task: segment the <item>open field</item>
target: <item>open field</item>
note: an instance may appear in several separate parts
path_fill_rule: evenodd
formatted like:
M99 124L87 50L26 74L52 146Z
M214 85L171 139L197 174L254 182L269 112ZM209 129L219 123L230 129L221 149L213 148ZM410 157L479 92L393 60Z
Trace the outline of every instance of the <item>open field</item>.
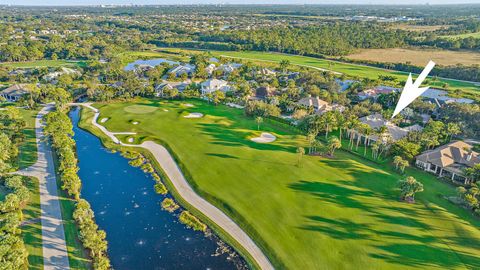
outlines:
M152 140L165 144L172 151L193 187L208 200L231 216L261 246L278 269L460 269L480 267L480 259L477 254L480 247L480 220L472 217L468 211L451 204L441 196L451 196L455 194L455 189L431 176L415 169L408 169L406 174L414 176L425 185L425 192L419 194L415 205L398 202L397 180L403 177L392 171L388 165L379 165L339 150L333 159L309 156L304 156L299 167L295 150L298 145L306 146L305 138L289 129L284 129L265 121L260 130L274 134L278 140L269 144L258 144L248 139L258 133L255 121L245 117L242 110L234 109L222 105L214 107L198 100L188 100L196 106L192 108L181 106L181 102L138 99L134 102L107 104L95 104L101 111L100 118L110 118L104 125L111 131L127 131L136 132L135 141ZM157 109L147 114L131 113L131 105L150 106ZM193 112L203 113L205 117L197 119L187 119L182 116ZM89 119L82 117L82 125L86 125Z
M30 177L24 177L25 180L30 191L31 195L29 203L23 211L24 216L24 220L26 224L21 227L24 241L29 254L28 258L30 270L42 270L43 268L42 232L41 223L40 219L41 215L39 186L38 179Z
M480 32L476 32L474 33L470 33L454 35L441 36L442 38L455 39L459 39L471 37L476 38L480 38Z
M28 68L49 67L73 66L83 67L86 66L86 62L82 61L78 61L58 60L37 60L37 61L15 62L1 62L0 65L16 68Z
M450 27L450 25L418 25L402 23L398 23L391 26L392 29L398 29L407 31L418 32L431 32L442 29L446 29Z
M404 63L409 62L414 65L419 66L425 66L431 59L439 65L455 65L459 64L468 65L474 65L480 63L480 53L470 52L439 50L423 50L413 49L393 48L391 49L363 49L356 53L346 56L347 58L357 60L364 60L389 63Z
M242 59L258 63L266 62L269 63L278 63L283 60L289 60L291 64L306 67L320 69L324 69L345 74L349 76L356 77L374 79L378 79L380 75L386 76L386 75L395 77L400 81L406 81L408 77L408 73L399 71L388 70L369 66L351 64L347 63L317 58L295 55L275 53L250 51L246 52L234 51L210 51L213 55L234 58ZM478 99L478 93L480 90L480 83L467 82L451 79L445 79L443 78L429 85L433 87L440 88L446 82L449 86L448 90L460 89L463 95L468 98ZM199 53L203 51L180 49L164 49L163 50L180 53L181 52Z

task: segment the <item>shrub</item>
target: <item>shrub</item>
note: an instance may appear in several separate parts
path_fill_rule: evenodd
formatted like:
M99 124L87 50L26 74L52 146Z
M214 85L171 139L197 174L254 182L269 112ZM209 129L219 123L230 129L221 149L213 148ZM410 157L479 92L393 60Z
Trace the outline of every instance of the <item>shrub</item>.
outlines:
M164 184L160 182L157 182L154 186L156 193L164 195L168 193L168 191Z
M168 211L168 212L172 212L176 211L179 207L179 205L175 203L173 199L167 198L165 198L162 202L161 204L162 208Z
M183 224L185 224L187 227L191 228L196 231L200 231L205 232L207 228L208 227L204 224L197 218L191 214L187 211L183 211L180 215L179 217L179 221Z

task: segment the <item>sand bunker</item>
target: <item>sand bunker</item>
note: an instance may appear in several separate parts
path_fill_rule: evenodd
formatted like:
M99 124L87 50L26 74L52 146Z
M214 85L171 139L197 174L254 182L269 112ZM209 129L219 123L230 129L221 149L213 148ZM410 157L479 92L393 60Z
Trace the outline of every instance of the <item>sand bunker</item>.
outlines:
M260 137L256 137L251 139L253 141L259 143L270 143L276 140L276 137L273 135L269 133L264 133L266 132L262 133L261 133Z
M203 114L201 113L189 113L189 114L184 116L184 118L199 118L203 117Z
M138 125L140 123L136 121L131 123L134 125Z
M128 141L130 143L132 143L134 140L134 138L128 138L127 142Z
M183 106L188 107L194 107L194 105L189 103L185 103L187 104L182 104Z
M166 109L163 109L164 112L168 112L170 110Z
M110 118L102 118L100 122L103 123L104 123Z

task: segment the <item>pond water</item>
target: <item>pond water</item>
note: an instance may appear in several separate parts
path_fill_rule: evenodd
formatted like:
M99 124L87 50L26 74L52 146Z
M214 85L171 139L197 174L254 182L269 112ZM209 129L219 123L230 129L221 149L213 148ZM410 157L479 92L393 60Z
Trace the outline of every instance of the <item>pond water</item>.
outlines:
M180 63L178 62L177 62L161 58L157 58L159 59L140 60L137 60L128 64L127 65L124 69L124 70L129 71L134 70L137 65L141 66L142 65L146 65L154 67L163 63L168 63L166 64L175 65Z
M150 175L145 173L138 168L131 167L126 159L117 153L112 153L102 146L98 138L77 126L79 119L80 108L74 108L70 113L74 128L80 170L79 175L82 180L82 197L89 201L95 213L97 223L101 229L106 230L108 245L108 253L114 269L229 269L246 268L245 263L240 257L231 260L226 253L217 256L218 239L215 235L207 237L202 233L187 228L182 224L178 222L178 217L162 210L160 204L164 197L155 193L153 187L154 181Z

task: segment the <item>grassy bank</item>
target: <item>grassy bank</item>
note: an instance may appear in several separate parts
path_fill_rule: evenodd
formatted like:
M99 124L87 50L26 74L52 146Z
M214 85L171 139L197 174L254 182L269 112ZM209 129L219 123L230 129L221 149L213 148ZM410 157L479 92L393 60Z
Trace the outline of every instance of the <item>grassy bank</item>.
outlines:
M307 145L304 136L280 129L268 123L262 125L260 130L274 133L278 140L270 144L257 144L248 139L257 129L255 121L244 116L242 111L224 106L213 106L197 100L165 102L156 100L139 99L131 102L94 105L101 109L101 116L110 118L104 125L111 131L132 131L138 133L134 141L154 140L167 146L195 190L213 204L221 209L239 224L260 246L278 269L314 269L320 267L338 269L374 268L379 269L434 269L443 268L456 269L480 267L480 258L475 255L480 245L480 222L467 211L449 203L442 197L455 195L455 190L430 175L414 169L408 169L407 174L415 177L425 185L425 192L418 195L416 205L406 204L398 200L397 180L405 177L392 170L388 164L378 164L343 151L338 151L333 159L310 156L302 158L301 165L297 166L295 150L298 145ZM201 112L206 116L199 119L187 119L182 116L189 112ZM132 110L132 105L154 107L155 111ZM82 126L90 116L84 112ZM187 107L182 103L192 103L194 107ZM132 121L138 121L139 125L132 125Z
M23 238L26 247L29 254L28 259L29 265L29 269L34 270L43 270L43 257L42 242L41 213L40 202L39 183L37 178L29 177L24 177L24 181L31 194L29 203L23 211L24 219L24 225L21 226Z
M169 179L163 171L162 168L155 158L148 150L141 148L135 148L134 150L141 153L143 155L149 160L155 169L155 170L161 177L168 190L179 204L195 216L198 217L224 241L235 249L247 262L251 269L260 269L258 265L244 248L233 238L220 227L201 212L191 205L181 197ZM79 122L79 127L88 131L99 138L104 146L109 149L117 151L127 151L132 149L130 148L121 146L112 142L103 132L91 124L94 115L93 111L86 109L81 109L81 118Z
M4 62L0 63L0 65L6 66L14 68L30 68L51 67L60 67L64 66L69 67L83 67L87 66L85 61L81 61L59 60L38 60L36 61L14 62Z
M21 109L20 111L26 123L26 127L22 131L26 139L19 145L19 153L17 161L17 166L19 169L23 169L33 165L37 160L37 150L35 130L35 120L38 110L31 110Z

